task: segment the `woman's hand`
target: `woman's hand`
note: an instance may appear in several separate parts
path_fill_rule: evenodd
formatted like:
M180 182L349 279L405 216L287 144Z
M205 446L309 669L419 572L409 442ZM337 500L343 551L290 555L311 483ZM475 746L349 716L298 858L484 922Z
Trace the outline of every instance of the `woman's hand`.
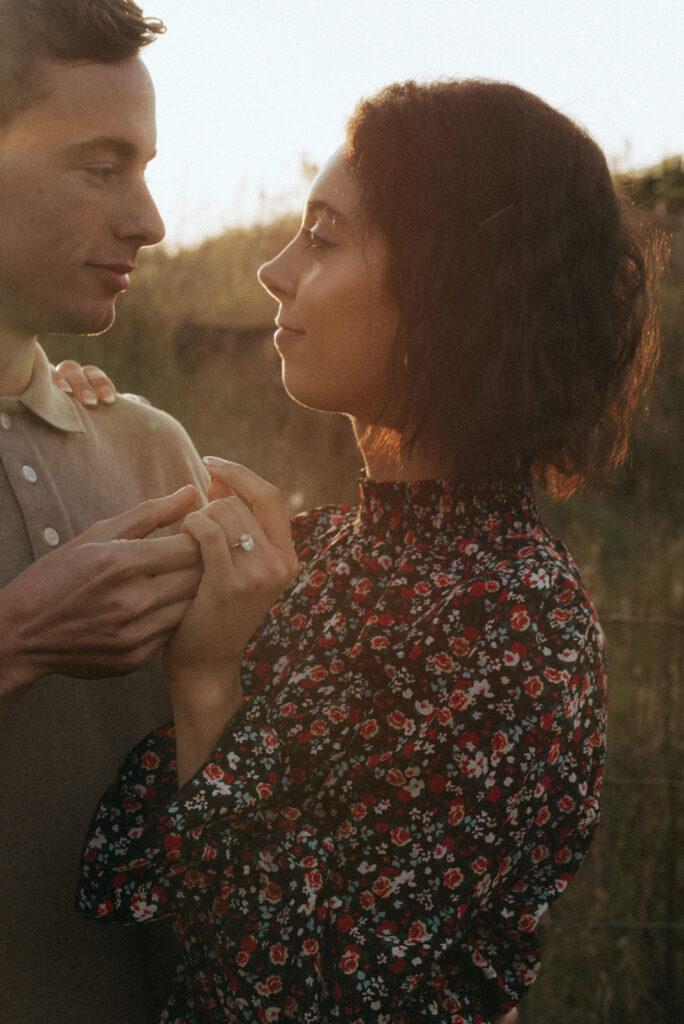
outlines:
M116 399L116 389L110 378L99 367L92 365L83 366L74 360L64 360L51 370L53 382L65 392L72 395L81 405L91 408L97 406L99 402L111 405Z
M493 1024L517 1024L519 1017L517 1009L513 1008L504 1015L494 1019Z
M250 637L288 582L298 573L298 562L292 542L289 521L281 492L241 465L211 458L205 460L214 479L210 495L225 494L200 511L189 514L183 528L199 543L204 569L196 597L162 655L173 706L176 729L179 786L202 765L241 702L240 669L243 651ZM238 490L252 504L252 511L233 493Z

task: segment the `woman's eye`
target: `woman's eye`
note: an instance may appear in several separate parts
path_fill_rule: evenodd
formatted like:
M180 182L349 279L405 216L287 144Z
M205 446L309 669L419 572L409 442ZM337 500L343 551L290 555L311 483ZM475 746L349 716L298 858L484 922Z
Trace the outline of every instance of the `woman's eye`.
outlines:
M307 248L333 248L333 243L328 240L317 232L316 229L306 229L302 228L302 235L305 240Z

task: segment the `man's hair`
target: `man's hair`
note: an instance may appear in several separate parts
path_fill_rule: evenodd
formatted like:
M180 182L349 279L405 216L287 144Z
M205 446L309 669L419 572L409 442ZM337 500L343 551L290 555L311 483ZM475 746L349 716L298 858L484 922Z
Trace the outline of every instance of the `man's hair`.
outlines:
M87 61L113 63L133 57L165 30L163 23L157 19L145 18L141 10L133 0L0 0L0 128L4 127L18 112L30 106L44 95L45 86L39 69L40 61L49 59L67 62Z
M348 125L346 153L351 172L359 183L368 225L384 235L389 249L388 287L401 315L393 367L403 401L397 424L410 441L435 442L460 476L478 479L532 476L557 495L569 494L579 483L600 480L608 469L625 459L631 415L656 366L659 342L652 296L654 282L648 245L641 241L628 204L617 194L602 151L576 124L530 93L509 84L475 80L395 84L359 104Z

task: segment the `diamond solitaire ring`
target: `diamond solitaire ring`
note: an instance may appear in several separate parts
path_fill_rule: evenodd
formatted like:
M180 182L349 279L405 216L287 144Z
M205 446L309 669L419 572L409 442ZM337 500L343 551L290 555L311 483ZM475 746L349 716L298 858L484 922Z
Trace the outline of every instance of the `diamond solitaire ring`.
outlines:
M251 551L254 547L255 542L253 536L249 533L243 533L237 541L230 545L230 550L241 548L245 551Z

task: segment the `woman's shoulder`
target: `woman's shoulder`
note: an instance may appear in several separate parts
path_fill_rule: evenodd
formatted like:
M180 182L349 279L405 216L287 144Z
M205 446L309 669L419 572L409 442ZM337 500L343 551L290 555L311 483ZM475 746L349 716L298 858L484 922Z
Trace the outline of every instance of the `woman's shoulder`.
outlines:
M291 521L293 539L299 558L307 561L316 554L341 532L351 528L358 512L357 506L349 505L327 505L297 514Z

